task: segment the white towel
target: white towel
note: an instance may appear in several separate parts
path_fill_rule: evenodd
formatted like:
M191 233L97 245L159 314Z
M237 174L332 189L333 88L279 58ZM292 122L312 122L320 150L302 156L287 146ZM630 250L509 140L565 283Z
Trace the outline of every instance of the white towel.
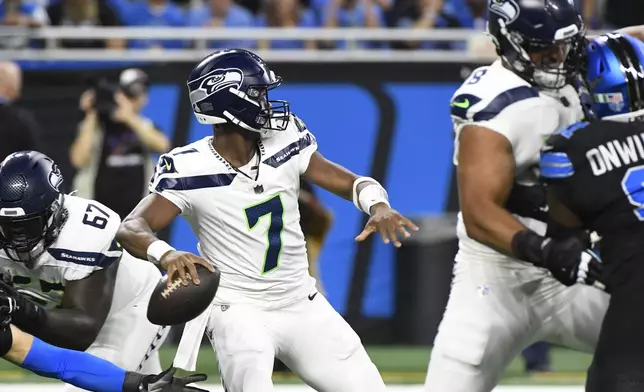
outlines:
M212 310L214 305L211 305L199 316L186 324L178 348L173 364L174 367L189 371L195 371L200 347L204 333L208 324Z

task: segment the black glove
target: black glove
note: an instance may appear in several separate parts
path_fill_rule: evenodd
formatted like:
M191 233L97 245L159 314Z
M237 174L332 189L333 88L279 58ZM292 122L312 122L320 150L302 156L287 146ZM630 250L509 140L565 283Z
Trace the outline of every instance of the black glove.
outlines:
M13 313L17 311L17 304L14 298L7 294L4 290L0 289L0 329L4 329L11 324L12 318Z
M125 392L209 392L201 388L186 386L192 383L206 381L208 377L204 374L193 374L183 377L174 377L174 373L176 372L176 368L171 367L157 375L150 375L144 376L137 373L128 372L124 383L123 390Z
M573 236L562 240L555 240L541 236L530 230L525 230L516 234L512 241L513 252L519 258L540 267L548 269L557 280L567 286L579 283L593 286L605 291L605 286L600 280L603 266L598 256L593 252L587 249L587 245L578 237Z
M15 308L12 312L12 323L26 332L31 333L46 323L46 313L44 309L28 300L26 297L21 294L11 285L1 280L0 281L0 291L4 293L4 295L14 300Z

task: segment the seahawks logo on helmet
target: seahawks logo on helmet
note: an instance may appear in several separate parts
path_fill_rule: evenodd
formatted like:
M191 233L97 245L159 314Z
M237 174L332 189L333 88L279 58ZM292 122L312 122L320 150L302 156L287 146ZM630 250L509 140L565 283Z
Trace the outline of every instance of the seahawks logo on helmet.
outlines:
M60 186L63 182L63 178L61 173L57 165L54 163L52 166L51 170L48 177L48 181L50 185L54 190L59 191L60 191Z
M520 11L518 4L513 0L491 0L489 6L490 11L494 13L502 18L507 25L513 22L518 18Z
M232 86L239 88L241 86L243 79L243 73L240 69L231 68L229 69L219 69L214 71L203 79L198 89L205 91L208 96L216 92Z

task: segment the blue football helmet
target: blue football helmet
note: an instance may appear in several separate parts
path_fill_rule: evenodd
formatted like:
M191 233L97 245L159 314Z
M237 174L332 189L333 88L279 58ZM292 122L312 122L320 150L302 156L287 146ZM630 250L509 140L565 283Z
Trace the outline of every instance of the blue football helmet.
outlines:
M488 32L492 37L498 53L505 65L534 86L547 89L558 89L563 87L579 74L583 58L585 29L581 15L576 8L573 0L488 0Z
M644 43L628 35L619 33L611 33L594 38L587 46L587 68L584 80L589 93L592 112L597 118L609 119L615 121L632 121L644 119Z
M274 74L263 60L253 53L242 49L228 49L215 52L202 59L191 72L187 83L189 90L189 95L194 114L201 124L216 124L231 123L250 131L265 134L270 131L280 131L286 129L290 116L289 102L283 101L268 100L268 91L280 86L282 79Z
M59 169L52 159L41 153L34 151L23 151L10 154L0 165L0 245L12 260L25 263L28 267L32 268L34 263L56 239L66 219L67 214L64 208L64 196L60 189L63 179Z

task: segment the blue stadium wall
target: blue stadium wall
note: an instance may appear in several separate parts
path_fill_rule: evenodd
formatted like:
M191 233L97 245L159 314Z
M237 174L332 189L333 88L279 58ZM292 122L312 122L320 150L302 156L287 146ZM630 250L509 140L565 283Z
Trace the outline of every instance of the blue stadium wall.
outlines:
M302 119L317 137L321 153L360 174L372 176L385 184L394 206L403 213L413 217L438 214L456 208L452 163L453 139L449 111L449 99L471 67L460 64L381 64L373 63L319 64L278 64L272 66L286 81L271 97L290 101L292 110ZM320 273L330 302L358 328L369 329L370 325L386 322L394 316L396 285L395 251L378 240L357 244L353 239L367 220L353 205L326 192L319 191L323 203L334 212L334 222L319 260ZM33 111L44 130L44 150L57 160L68 178L73 175L67 153L81 115L78 109L78 98L90 79L105 75L115 80L120 69L134 64L86 64L82 67L61 63L25 63L25 90L20 103ZM151 78L150 102L144 113L154 120L176 145L183 145L211 134L211 128L198 124L190 110L184 81L191 64L136 64L147 71ZM196 252L196 241L187 224L181 219L165 234L176 248Z

